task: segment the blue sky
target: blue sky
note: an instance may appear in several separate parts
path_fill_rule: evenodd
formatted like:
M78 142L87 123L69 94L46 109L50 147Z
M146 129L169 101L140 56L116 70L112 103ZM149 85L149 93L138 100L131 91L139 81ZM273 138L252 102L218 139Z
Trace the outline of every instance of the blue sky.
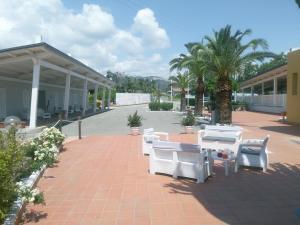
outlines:
M79 11L83 3L89 3L98 4L113 15L117 25L125 29L129 28L137 11L146 7L152 9L159 23L167 32L172 46L166 51L172 54L185 51L183 44L192 41L198 41L205 35L210 35L213 29L218 29L228 24L232 25L236 29L244 29L249 28L253 30L252 38L263 38L268 41L270 49L275 52L281 52L286 51L290 48L300 47L300 10L296 5L294 0L184 0L107 0L95 0L91 1L81 0L63 0L67 7Z
M211 35L213 30L217 30L228 24L232 25L234 29L252 29L253 33L250 38L265 38L269 44L269 49L275 53L286 52L289 48L300 48L300 10L294 0L175 0L25 0L0 0L0 49L39 42L42 36L43 41L69 54L80 61L105 74L107 70L122 72L132 75L148 76L153 75L168 78L170 74L168 64L171 59L185 52L184 43L199 41L206 35Z

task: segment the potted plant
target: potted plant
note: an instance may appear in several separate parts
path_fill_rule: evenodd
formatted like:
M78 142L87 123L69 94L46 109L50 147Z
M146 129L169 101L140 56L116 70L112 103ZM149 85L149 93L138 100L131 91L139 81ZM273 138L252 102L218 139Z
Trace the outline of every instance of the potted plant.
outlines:
M142 116L138 115L138 113L136 110L135 113L131 115L128 116L128 121L127 125L131 128L131 134L134 135L138 135L139 133L140 126L142 125L141 119L142 121Z
M185 128L185 132L189 134L193 133L193 127L195 123L195 118L191 111L188 111L186 117L183 118L181 122L181 123Z

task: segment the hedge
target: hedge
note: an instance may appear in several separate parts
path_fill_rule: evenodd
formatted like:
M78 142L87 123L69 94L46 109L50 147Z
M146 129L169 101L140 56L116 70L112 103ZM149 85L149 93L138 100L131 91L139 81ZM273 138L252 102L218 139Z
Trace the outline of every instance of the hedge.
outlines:
M149 109L152 111L158 111L162 110L165 111L169 111L173 109L173 103L171 102L165 102L159 103L161 102L150 102L149 105Z

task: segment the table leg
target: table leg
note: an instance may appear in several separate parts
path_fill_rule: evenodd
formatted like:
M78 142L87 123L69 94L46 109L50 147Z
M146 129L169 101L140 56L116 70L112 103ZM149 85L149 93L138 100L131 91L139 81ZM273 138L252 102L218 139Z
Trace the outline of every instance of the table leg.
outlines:
M228 160L224 160L224 166L225 172L225 176L228 176L229 172L229 167L228 169L229 165Z

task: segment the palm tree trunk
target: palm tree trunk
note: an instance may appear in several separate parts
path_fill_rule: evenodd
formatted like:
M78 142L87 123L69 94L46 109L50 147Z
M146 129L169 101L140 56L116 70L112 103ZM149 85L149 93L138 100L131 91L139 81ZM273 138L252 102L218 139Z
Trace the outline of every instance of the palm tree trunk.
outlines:
M230 124L232 121L232 108L231 103L232 89L232 85L230 80L229 77L225 77L221 76L220 77L217 82L216 101L216 121L217 123L226 124Z
M204 83L202 77L203 76L198 76L197 81L197 85L195 95L195 115L202 115L203 107L203 99L204 87Z
M182 91L181 94L180 111L185 111L186 109L186 102L185 95L185 91Z

